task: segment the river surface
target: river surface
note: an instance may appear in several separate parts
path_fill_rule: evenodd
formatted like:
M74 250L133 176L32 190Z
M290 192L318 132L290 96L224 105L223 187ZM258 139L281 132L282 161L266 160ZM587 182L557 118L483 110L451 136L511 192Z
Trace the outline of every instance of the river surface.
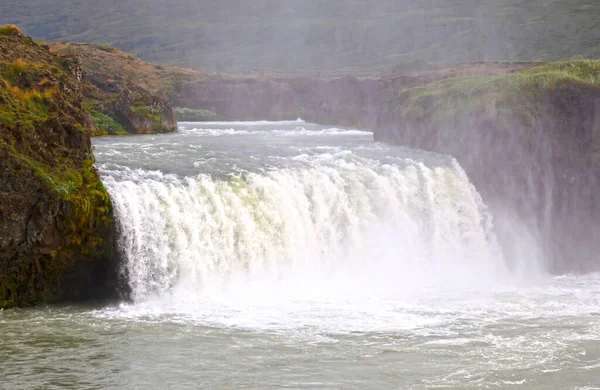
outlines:
M295 122L182 123L178 134L106 137L94 139L96 164L114 203L120 234L119 243L132 299L121 303L56 306L0 311L0 389L194 389L199 388L424 389L434 388L459 389L501 388L520 389L600 389L600 274L551 276L544 272L543 260L532 254L506 260L495 238L493 217L459 165L453 158L373 142L370 133Z

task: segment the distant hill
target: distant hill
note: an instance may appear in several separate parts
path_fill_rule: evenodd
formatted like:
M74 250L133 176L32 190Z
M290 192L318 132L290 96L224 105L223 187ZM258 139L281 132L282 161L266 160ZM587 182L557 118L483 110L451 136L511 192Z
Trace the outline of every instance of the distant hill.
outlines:
M26 33L40 39L103 43L122 49L150 62L218 71L238 71L244 69L312 70L331 69L383 69L392 66L426 61L448 65L471 61L532 60L550 61L577 58L600 58L600 3L595 0L268 0L107 0L92 2L77 0L5 0L0 3L0 23L14 23L20 25Z

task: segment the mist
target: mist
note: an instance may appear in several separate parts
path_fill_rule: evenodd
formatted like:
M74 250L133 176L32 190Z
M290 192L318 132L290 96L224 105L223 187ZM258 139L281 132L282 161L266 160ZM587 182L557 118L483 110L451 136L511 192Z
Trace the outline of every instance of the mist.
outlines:
M213 72L227 72L258 69L301 71L352 69L384 70L397 65L426 62L446 66L475 61L548 61L575 58L598 58L600 52L596 43L600 37L594 12L598 6L586 0L567 1L529 0L428 0L374 1L352 0L270 0L250 1L234 0L108 1L90 3L68 0L34 18L23 17L38 7L49 8L47 2L7 0L0 7L0 14L5 22L20 24L28 34L41 39L105 43L133 53L146 61L201 69Z

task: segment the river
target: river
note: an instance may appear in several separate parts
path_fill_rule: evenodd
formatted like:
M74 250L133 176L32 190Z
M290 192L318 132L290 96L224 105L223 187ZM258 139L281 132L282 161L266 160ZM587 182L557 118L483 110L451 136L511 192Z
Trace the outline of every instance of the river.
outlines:
M0 311L0 387L8 389L49 388L105 389L285 388L346 389L431 388L600 389L600 275L548 275L537 255L506 260L494 233L494 218L458 163L450 157L373 142L371 133L292 121L274 122L182 123L177 134L94 138L96 165L115 205L124 276L132 294L121 303L50 306Z

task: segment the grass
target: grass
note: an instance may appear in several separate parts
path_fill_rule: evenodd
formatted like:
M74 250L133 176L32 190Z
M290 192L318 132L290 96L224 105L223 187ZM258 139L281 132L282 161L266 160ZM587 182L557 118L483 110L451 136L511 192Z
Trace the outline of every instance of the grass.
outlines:
M183 108L178 107L174 109L178 121L199 122L214 121L219 120L219 116L215 112L211 110Z
M12 35L16 33L22 35L22 34L21 30L15 25L13 24L10 24L6 25L0 26L0 36L8 36Z
M114 118L96 110L91 110L90 112L94 120L96 130L94 135L124 135L129 134Z
M494 112L498 118L513 117L528 125L533 125L537 103L539 99L560 88L571 86L600 86L600 61L581 60L547 64L529 69L498 76L454 77L430 83L424 86L399 91L389 104L391 108L398 111L409 120L439 124L472 113Z

